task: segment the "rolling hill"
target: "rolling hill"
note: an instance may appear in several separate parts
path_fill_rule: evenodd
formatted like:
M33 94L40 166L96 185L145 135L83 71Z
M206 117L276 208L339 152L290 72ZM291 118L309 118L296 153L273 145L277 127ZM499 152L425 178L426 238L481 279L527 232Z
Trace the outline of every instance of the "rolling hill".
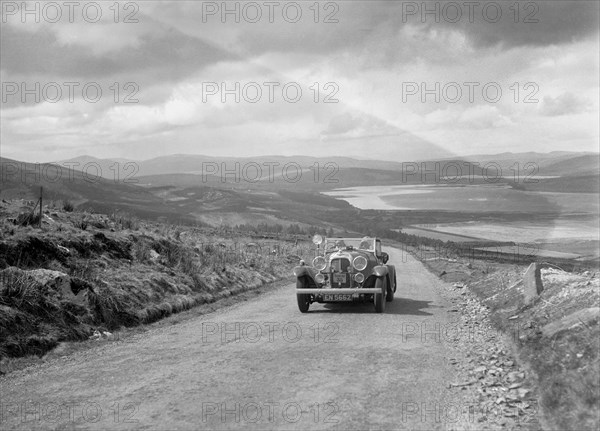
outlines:
M0 199L12 199L37 200L42 186L44 201L72 201L78 209L110 214L115 211L125 211L146 219L163 219L174 223L205 224L214 226L244 224L257 225L261 223L283 225L298 224L302 226L331 226L314 214L350 207L346 202L309 192L298 191L279 194L277 187L269 190L223 187L218 178L213 178L212 184L202 184L200 175L168 175L145 178L144 186L130 184L98 177L76 170L68 170L63 166L52 164L34 164L3 158L0 161ZM161 184L147 184L148 178L162 178ZM221 184L220 188L210 187Z
M151 218L164 217L169 220L176 221L190 220L189 218L175 210L150 191L141 187L119 181L113 181L95 175L94 171L84 172L49 163L37 164L28 163L4 158L0 158L0 197L7 199L14 199L37 200L40 194L40 187L43 187L43 196L45 200L72 201L76 207L88 209L109 214L116 210L133 212L141 216Z
M342 187L398 184L473 183L486 182L482 175L486 173L491 182L500 171L504 181L522 183L526 179L543 180L545 190L558 192L567 190L572 192L596 190L593 176L598 176L600 169L598 153L563 152L538 153L532 152L468 156L431 160L399 162L375 160L359 160L347 157L276 156L240 157L219 157L176 154L140 161L124 159L100 159L88 156L83 156L54 163L64 166L74 166L79 169L86 168L108 179L126 182L159 185L176 184L180 186L208 185L217 187L252 188L259 187L269 189L294 187L312 191ZM566 183L561 179L546 181L550 177L569 177ZM538 190L533 184L531 190ZM444 180L445 175L451 179Z

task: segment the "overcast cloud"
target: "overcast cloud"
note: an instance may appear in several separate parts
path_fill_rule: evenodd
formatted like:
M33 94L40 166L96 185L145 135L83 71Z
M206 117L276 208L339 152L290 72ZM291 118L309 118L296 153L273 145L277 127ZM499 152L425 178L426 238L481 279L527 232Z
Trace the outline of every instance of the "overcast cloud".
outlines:
M221 2L121 2L118 18L108 2L100 2L103 17L96 22L93 6L82 15L83 1L70 22L68 7L57 1L63 17L55 23L56 8L44 7L47 2L28 2L28 10L40 9L39 24L34 13L23 15L19 2L2 2L0 73L2 82L1 133L1 156L31 161L59 160L86 154L99 157L145 159L172 153L251 156L264 154L332 156L336 155L404 161L424 158L480 153L566 150L599 151L599 3L595 1L558 1L518 2L518 15L512 2L479 2L471 12L465 2L427 2L428 14L422 16L421 2L385 2L363 1L321 2L318 17L312 2L277 2L270 21L268 5L228 2L228 8L241 10L238 23L234 13L221 17ZM229 89L241 88L222 101L221 82ZM23 96L21 83L34 92ZM96 97L95 87L102 88L102 97ZM423 103L422 89L430 90ZM251 22L260 8L261 18ZM87 83L87 99L81 96ZM74 96L69 100L69 82ZM36 81L40 86L36 103Z

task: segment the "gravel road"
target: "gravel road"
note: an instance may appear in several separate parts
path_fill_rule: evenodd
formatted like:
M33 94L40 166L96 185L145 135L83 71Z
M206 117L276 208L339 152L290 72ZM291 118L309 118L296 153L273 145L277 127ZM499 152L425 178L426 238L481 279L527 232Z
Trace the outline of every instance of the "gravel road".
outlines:
M2 413L0 427L4 429L380 429L482 429L481 424L470 413L467 392L450 385L465 379L448 361L461 360L461 350L444 335L444 329L451 328L457 314L438 292L441 281L425 270L419 262L397 250L387 248L391 262L397 266L398 290L393 303L387 303L385 314L375 314L373 304L312 305L308 314L301 314L297 308L293 283L263 294L254 299L168 326L157 327L123 340L88 349L65 358L51 360L39 367L5 376L0 380Z

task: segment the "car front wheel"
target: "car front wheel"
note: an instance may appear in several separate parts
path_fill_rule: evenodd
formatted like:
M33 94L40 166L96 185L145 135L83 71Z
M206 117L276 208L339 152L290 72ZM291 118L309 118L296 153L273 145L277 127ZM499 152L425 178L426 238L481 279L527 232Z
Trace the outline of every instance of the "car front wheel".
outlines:
M310 295L302 294L297 294L297 298L298 306L300 312L304 313L308 312L310 304Z
M386 295L387 287L384 278L378 278L375 284L375 288L378 289L380 293L374 293L374 299L375 311L378 313L383 313L385 309Z

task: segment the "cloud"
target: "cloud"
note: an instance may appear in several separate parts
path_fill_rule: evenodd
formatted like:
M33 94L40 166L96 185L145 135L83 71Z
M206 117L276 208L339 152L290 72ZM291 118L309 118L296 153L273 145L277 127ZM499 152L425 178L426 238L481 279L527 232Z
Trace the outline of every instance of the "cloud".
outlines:
M479 129L485 129L505 127L513 124L510 118L500 113L499 109L496 106L482 105L470 107L462 112L458 118L459 122L464 126Z
M456 15L454 9L448 7L445 14L443 2L435 2L440 8L440 22L436 23L434 19L435 15L430 15L426 22L430 28L445 27L461 30L476 48L485 48L498 45L506 49L522 46L547 46L559 44L569 44L598 34L600 3L593 1L570 1L512 2L480 1L473 6L472 20L469 16L469 7L462 3L461 17L457 22L453 22Z
M351 131L355 129L358 125L357 123L350 113L344 113L344 114L334 117L330 121L327 129L322 132L323 135L334 135L343 134Z
M555 97L549 96L544 96L541 108L541 114L546 116L555 117L553 116L570 115L585 112L591 105L590 101L583 97L578 96L572 93L567 92Z
M473 129L491 129L505 127L514 124L508 115L503 114L497 106L483 105L475 105L464 108L452 105L444 109L438 109L424 116L424 118L429 127L439 129L445 129L449 128L456 129L462 129L466 128Z
M54 82L64 79L99 79L114 76L126 76L132 81L138 81L148 77L154 80L172 81L189 75L208 65L233 58L228 52L180 32L176 29L156 27L150 32L140 32L129 39L130 32L112 29L110 25L94 27L79 25L76 29L68 27L55 27L41 26L37 32L25 31L21 28L13 26L2 26L0 30L3 73L20 77L38 76L42 73Z
M242 57L252 58L268 53L303 53L323 57L352 53L355 59L366 64L389 64L393 62L413 62L425 58L430 61L449 61L451 57L473 50L477 51L500 47L502 51L523 46L535 47L568 44L597 35L599 26L598 15L599 3L591 1L518 2L518 14L512 2L476 1L470 18L468 2L451 2L461 7L461 17L456 21L444 2L427 2L356 1L336 3L338 9L332 14L337 23L324 23L326 12L321 4L320 14L316 18L313 3L301 3L302 19L292 24L284 19L281 9L276 9L272 22L267 21L268 11L263 7L263 18L259 23L235 22L232 15L225 19L219 14L207 18L202 15L202 9L191 4L174 5L164 9L157 18L194 37L214 43ZM499 7L500 18L495 22L496 6ZM435 7L439 8L437 13L424 13ZM412 15L406 10L416 6L416 12Z
M321 137L323 140L338 139L348 139L365 138L387 136L397 136L402 132L392 125L378 118L358 112L354 114L346 112L342 114L332 117L326 129L321 132Z
M142 43L142 39L152 31L145 27L120 26L114 27L110 25L101 25L93 26L82 24L76 25L51 27L54 31L56 42L59 46L72 47L78 46L89 49L94 56L103 57L125 50L133 50L138 49ZM99 39L104 42L99 44Z
M32 37L37 34L47 37L54 41L57 46L73 47L77 46L86 48L92 55L102 56L106 54L139 47L142 37L156 31L149 16L141 18L138 7L133 3L126 5L122 3L72 3L68 4L55 2L24 2L20 5L15 2L10 6L7 1L4 6L7 12L3 17L3 27L7 28L7 33L27 34ZM15 6L21 6L16 10L12 10ZM137 10L130 10L133 5Z

